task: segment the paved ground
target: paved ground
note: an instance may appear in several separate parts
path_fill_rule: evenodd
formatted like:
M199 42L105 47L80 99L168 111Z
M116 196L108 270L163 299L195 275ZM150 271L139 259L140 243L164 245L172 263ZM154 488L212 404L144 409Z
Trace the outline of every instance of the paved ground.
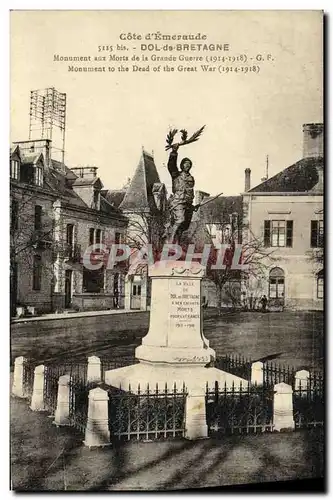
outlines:
M289 364L298 368L321 369L323 362L323 327L324 317L322 312L272 312L268 313L238 312L226 312L219 318L214 310L205 310L204 332L218 356L229 353L239 354L252 359L256 359L267 356L277 355L277 360L284 364ZM110 330L107 334L96 331L92 334L84 331L75 332L56 329L46 335L41 335L38 329L25 335L20 331L19 335L11 336L12 361L17 356L23 355L34 358L39 362L43 362L49 359L69 359L84 360L88 355L95 354L112 360L121 357L133 356L135 348L140 345L142 337L147 333L149 317L147 313L137 314L136 322L129 327L125 320L115 322L116 316L110 316Z
M285 434L267 434L259 436L230 437L220 441L210 439L192 442L185 440L166 441L147 443L130 442L118 447L90 450L82 445L82 437L65 428L57 429L45 413L35 413L30 410L26 401L12 398L11 413L11 442L12 488L16 490L52 491L143 490L196 488L273 481L285 481L306 478L322 477L323 473L323 430L297 432Z

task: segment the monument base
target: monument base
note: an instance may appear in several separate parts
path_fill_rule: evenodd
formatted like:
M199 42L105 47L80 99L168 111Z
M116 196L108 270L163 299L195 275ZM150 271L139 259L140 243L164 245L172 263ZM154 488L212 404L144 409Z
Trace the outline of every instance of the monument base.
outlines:
M234 386L236 390L241 384L244 389L248 387L248 381L234 375L213 367L206 368L201 366L168 365L167 363L146 363L140 362L140 363L108 371L105 372L105 383L111 386L127 391L130 389L132 393L137 393L139 384L141 392L145 392L148 385L150 390L154 390L158 386L159 390L164 390L166 384L170 391L175 386L180 392L184 384L187 389L194 388L204 394L207 386L211 391L217 382L221 388L227 387L230 388Z

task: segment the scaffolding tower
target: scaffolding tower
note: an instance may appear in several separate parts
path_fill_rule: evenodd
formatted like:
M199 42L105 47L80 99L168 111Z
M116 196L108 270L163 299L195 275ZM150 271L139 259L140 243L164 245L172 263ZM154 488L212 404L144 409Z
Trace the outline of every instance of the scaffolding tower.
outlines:
M62 162L64 165L65 147L66 117L66 93L61 93L52 87L50 88L35 90L31 91L30 100L29 140L40 139L49 139L51 142L50 148L52 148L53 155L60 156ZM50 157L52 157L51 150Z

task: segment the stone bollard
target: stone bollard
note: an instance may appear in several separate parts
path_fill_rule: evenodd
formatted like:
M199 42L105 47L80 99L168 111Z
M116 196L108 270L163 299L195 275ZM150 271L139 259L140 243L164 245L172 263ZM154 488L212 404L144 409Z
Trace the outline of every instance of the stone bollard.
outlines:
M89 391L89 400L87 424L86 427L84 444L89 447L97 447L110 445L110 437L108 417L108 403L109 399L107 391L97 387Z
M274 385L273 415L274 431L289 430L295 430L295 424L293 416L293 391L291 386L287 384L283 383L278 384Z
M12 390L12 394L18 397L23 398L27 395L25 393L24 380L25 372L25 368L27 361L27 359L22 356L15 358L14 370Z
M53 423L58 426L63 426L70 425L69 415L70 391L70 375L64 375L59 377L58 387L57 404L55 414L55 418Z
M30 409L34 411L41 411L45 410L44 401L44 374L46 369L44 365L40 365L35 368L34 373L34 378L33 391Z
M252 363L251 368L251 382L252 384L263 385L264 372L263 371L263 363L259 361Z
M206 404L205 395L203 390L198 388L191 388L187 397L186 396L185 415L185 438L191 440L207 438L208 436L208 428L206 420Z
M87 378L87 383L96 382L101 382L102 378L101 377L101 362L99 357L95 356L91 356L89 357L88 357Z
M309 371L305 370L301 370L295 373L295 391L303 397L306 397L307 395L309 380L310 375Z

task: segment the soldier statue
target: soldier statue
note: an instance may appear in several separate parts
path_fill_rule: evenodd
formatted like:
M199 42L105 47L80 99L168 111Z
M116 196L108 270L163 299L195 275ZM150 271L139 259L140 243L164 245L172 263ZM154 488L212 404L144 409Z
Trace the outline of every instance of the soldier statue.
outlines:
M180 170L178 169L177 164L178 152L179 144L173 144L171 152L169 156L168 165L168 170L172 179L172 195L169 200L169 206L171 221L171 226L170 242L179 244L183 233L185 231L189 228L192 218L193 212L199 208L199 205L192 206L194 195L194 186L195 182L193 177L190 173L192 166L192 161L188 158L183 158L180 164Z

